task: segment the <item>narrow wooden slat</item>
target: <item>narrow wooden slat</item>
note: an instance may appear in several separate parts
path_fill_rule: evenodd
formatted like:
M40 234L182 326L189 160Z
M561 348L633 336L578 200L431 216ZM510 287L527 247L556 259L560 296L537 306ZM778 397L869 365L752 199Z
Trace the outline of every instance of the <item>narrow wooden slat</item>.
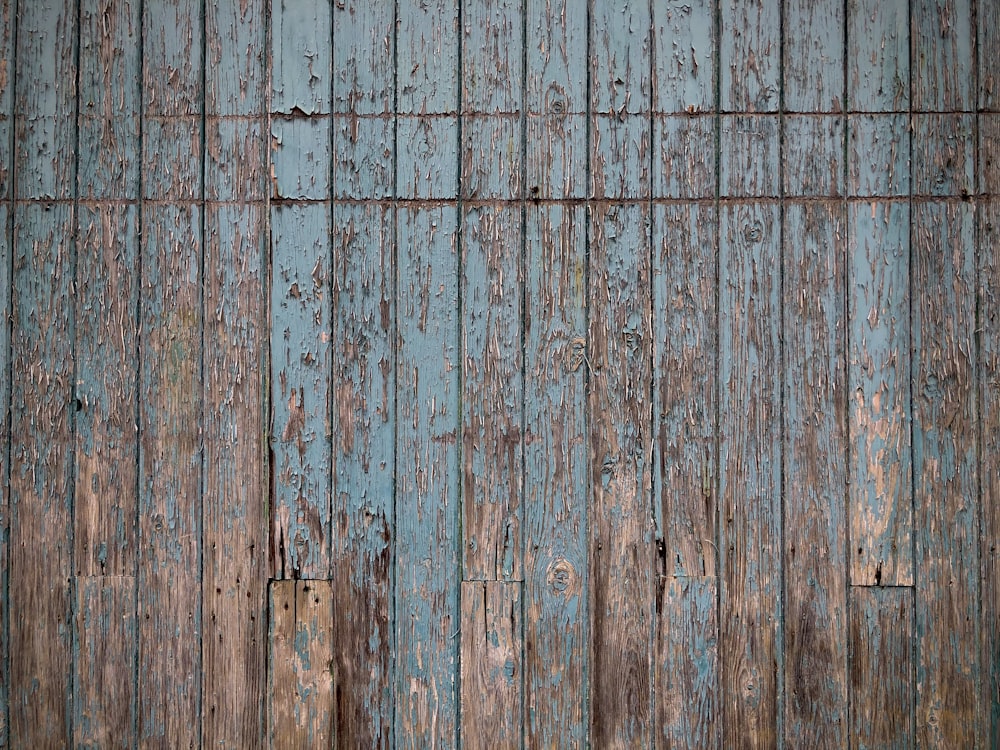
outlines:
M852 196L904 196L910 193L910 171L909 167L910 147L909 116L904 114L887 115L875 114L849 115L847 123L848 136L847 167L847 195Z
M521 554L522 386L521 331L522 327L521 208L485 207L468 210L462 220L462 300L463 423L462 436L463 480L463 580L522 580Z
M781 3L770 0L755 0L749 3L738 0L719 0L720 36L720 105L723 112L777 112L779 107L779 71L781 60Z
M333 315L331 347L334 366L333 453L333 589L338 597L332 630L338 677L336 697L338 736L343 746L391 747L393 715L393 598L394 494L396 382L395 358L396 328L394 211L378 206L342 206L334 203Z
M15 43L17 18L16 13L16 0L3 0L0 4L0 200L9 200L12 196L12 173L14 145L11 139L13 134L14 102ZM4 731L0 727L0 738L6 737ZM4 227L10 228L6 223Z
M913 584L912 535L912 502L910 428L910 330L909 207L903 203L851 203L848 209L848 232L849 254L847 316L849 348L848 376L851 476L849 496L850 540L850 581L856 585L908 586Z
M719 684L719 634L716 578L673 577L668 575L661 580L662 590L656 594L661 602L657 639L659 658L657 666L658 671L656 725L658 729L656 747L698 750L718 749L721 736L722 695Z
M8 203L0 203L0 315L4 316L0 322L0 745L9 745L10 676L8 611L9 579L8 571L9 553L10 505L9 463L11 442L10 426L11 366L11 326L2 322L12 320L11 304L12 300L11 272L13 264L13 256L11 238L11 216L13 212Z
M75 615L78 638L76 645L76 682L74 686L74 746L78 748L133 748L135 744L133 732L137 706L134 680L137 656L136 582L134 576L101 576L77 578Z
M394 10L389 3L372 3L361 0L348 0L333 5L333 112L349 116L368 115L391 116L393 109L396 71L393 62L395 46L395 27Z
M847 384L842 316L845 308L846 208L842 202L785 205L783 216L784 314L783 336L785 397L784 474L785 645L785 735L789 742L806 747L847 748L847 601L846 582L847 510L845 506L847 437L846 428Z
M976 17L978 22L978 33L976 41L979 89L977 93L979 107L982 111L997 112L1000 108L1000 72L995 63L997 50L1000 50L1000 5L987 2L977 3Z
M968 196L975 190L975 124L973 115L912 115L913 140L911 173L912 191L915 195L929 196Z
M973 0L913 0L910 10L911 21L912 105L913 111L958 111L974 109L976 98L973 91L976 62L974 56L975 38Z
M271 444L274 476L271 545L272 575L278 578L314 578L328 575L330 560L330 488L331 466L329 422L330 388L330 226L329 207L324 203L271 207L271 397L272 411Z
M307 115L328 114L331 110L331 68L332 64L331 45L331 3L316 3L305 0L271 0L271 91L270 104L272 113Z
M666 113L686 112L690 114L712 111L715 107L715 90L717 69L716 56L716 0L669 0L665 2L651 3L652 19L651 46L653 58L652 87L652 107L655 112Z
M460 529L458 441L460 392L459 365L457 212L453 206L402 210L399 218L397 290L398 317L397 392L398 400L396 502L396 697L395 741L400 747L452 747L457 743L459 693L454 677L458 664L460 618L458 585Z
M334 596L330 580L277 580L270 583L270 604L269 653L270 675L268 691L270 709L268 713L269 747L278 750L308 748L336 747L333 659L331 624L333 618Z
M586 386L590 369L586 324L586 221L584 208L556 205L527 208L525 279L526 309L531 313L525 321L525 529L524 533L525 615L525 745L529 747L582 746L586 736L586 655L588 650L587 513L589 479L586 422Z
M781 421L780 334L781 318L780 273L780 226L778 206L763 204L725 206L720 213L719 285L720 337L719 386L719 501L721 505L721 565L722 569L720 666L723 696L723 748L767 748L777 743L780 716L778 676L782 672L781 537Z
M916 609L917 742L921 746L973 747L980 723L979 650L967 645L981 643L977 608L979 565L977 490L977 384L975 362L975 316L976 300L973 213L969 204L920 203L912 207L912 287L915 291L912 308L913 442Z
M399 114L457 114L459 98L459 25L458 0L430 0L424 3L403 3L398 6L396 82Z
M521 583L513 581L462 581L461 586L461 706L461 732L463 748L519 748L521 744L522 715L521 684L522 668Z
M914 620L911 588L853 587L850 594L849 622L851 711L850 742L851 748L910 748L914 746L913 687L913 655Z
M783 194L787 197L831 197L844 195L844 118L839 116L787 115L782 120L782 134L784 153L783 162L781 166Z
M910 103L910 63L909 6L902 3L887 3L880 0L850 0L847 6L847 98L850 111L865 112L907 111Z
M718 127L718 119L714 114L696 116L684 115L654 116L653 129L653 165L652 184L653 198L714 198L716 190L717 156L716 134Z
M724 116L720 118L719 192L722 197L778 197L781 175L779 141L779 118L775 115L753 116Z
M594 206L591 219L588 356L594 369L589 388L590 466L593 519L589 534L592 595L591 739L598 746L646 746L650 740L651 728L654 548L651 506L651 412L650 389L652 342L650 297L649 210L646 205Z
M659 571L662 576L716 577L717 573L718 515L715 480L716 316L715 308L717 212L714 208L693 205L657 206L653 210L653 247L652 292L654 363L653 383L655 438L653 447L654 509L662 550Z
M510 113L520 112L523 95L522 56L524 46L522 21L524 0L490 0L463 6L462 43L462 113L479 114Z
M783 96L782 107L785 112L840 112L844 110L844 60L845 0L783 0L782 15L783 36L781 41Z

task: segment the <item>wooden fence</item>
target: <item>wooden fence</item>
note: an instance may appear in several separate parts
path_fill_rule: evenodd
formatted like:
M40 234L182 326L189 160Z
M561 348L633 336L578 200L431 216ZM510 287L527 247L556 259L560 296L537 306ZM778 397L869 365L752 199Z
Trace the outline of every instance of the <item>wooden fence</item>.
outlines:
M1000 748L1000 3L983 0L0 0L0 577L0 747L379 747Z

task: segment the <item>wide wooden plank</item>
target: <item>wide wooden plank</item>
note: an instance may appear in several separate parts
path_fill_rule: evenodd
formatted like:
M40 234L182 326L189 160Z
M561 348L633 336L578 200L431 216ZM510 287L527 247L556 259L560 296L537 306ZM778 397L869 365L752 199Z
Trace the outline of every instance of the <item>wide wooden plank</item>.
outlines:
M780 223L778 206L771 204L724 205L720 213L719 284L719 501L721 505L720 549L722 574L720 663L723 696L723 748L765 748L774 746L780 734L779 675L783 675L781 582L782 556L781 526L782 406L780 367L781 306L780 275L772 271L780 266Z
M910 101L910 57L909 6L902 3L887 3L880 0L850 0L847 6L847 99L850 112L907 112Z
M333 313L331 342L335 389L332 423L333 445L332 578L337 597L332 634L340 686L336 696L338 736L345 746L388 747L392 745L393 703L393 590L394 488L396 409L395 326L396 313L394 211L382 206L351 206L335 204L332 282Z
M522 333L521 209L497 206L471 209L463 215L461 235L462 261L462 458L463 580L521 580L522 466Z
M779 108L779 97L781 34L781 4L772 0L719 0L719 41L720 107L723 112L776 112Z
M977 474L977 377L975 361L976 281L972 206L965 204L918 203L912 207L912 289L919 290L912 302L913 443L916 610L917 741L920 746L973 747L980 729L979 650L967 646L981 642L977 608L979 565Z
M330 217L327 203L271 207L271 382L273 474L272 546L273 576L279 578L315 578L329 575L331 522L330 512L331 452L329 427L330 381Z
M851 748L887 748L903 750L914 746L914 680L912 647L914 634L913 589L900 587L852 587L850 594L849 620L851 709L850 742Z
M306 748L336 747L334 696L335 692L331 624L333 618L334 600L331 582L327 580L304 579L300 580L275 580L270 583L269 674L268 746L277 750L296 750Z
M457 241L457 211L452 205L435 208L402 210L398 225L397 303L398 307L396 489L396 694L395 743L403 747L451 747L457 743L459 694L455 674L458 667L460 619L458 573L460 569L459 430L460 382L459 263Z
M664 2L651 3L652 18L651 47L653 59L652 80L652 109L660 113L689 113L709 112L716 108L717 40L716 16L717 0L668 0Z
M656 205L653 209L652 336L654 345L653 378L654 441L653 445L654 511L661 558L658 569L661 576L716 577L718 558L718 508L716 500L716 354L717 340L715 294L717 267L716 253L718 221L715 207L682 204L675 206Z
M780 121L777 115L725 116L720 117L719 194L724 197L777 197L780 191L782 172L780 165Z
M714 578L673 577L667 574L658 584L663 588L658 592L657 651L656 747L696 750L711 750L720 746L722 697L719 681L719 640L717 582Z
M137 651L136 582L133 576L79 577L76 582L75 623L76 627L73 738L74 747L101 750L105 748L131 748L135 746L134 730L137 704L136 681Z
M846 748L848 713L846 591L847 510L845 500L848 443L846 430L847 384L842 316L845 305L846 209L842 202L785 205L783 214L784 342L784 476L785 646L785 732L790 741L805 747Z
M975 80L975 37L973 0L913 0L910 10L911 29L912 91L912 110L938 112L974 110L976 99L973 88Z
M33 202L17 205L14 224L12 329L11 350L9 593L10 714L9 743L15 747L57 748L70 744L71 636L72 514L71 497L73 380L72 321L66 311L72 308L72 262L73 212L71 203L44 204Z
M332 50L331 3L317 3L306 0L280 0L271 4L270 24L271 54L271 111L275 113L303 115L327 114L331 111L332 73Z
M525 278L525 306L531 313L525 321L524 569L525 585L525 744L530 747L583 746L587 734L586 695L586 662L588 650L587 517L589 478L586 421L586 388L592 367L589 360L586 321L586 216L584 207L553 205L527 208Z
M848 207L848 231L847 312L850 457L849 521L850 525L850 582L856 585L913 585L910 408L910 313L909 206L899 203L851 203Z
M784 34L781 41L782 67L782 109L787 112L842 112L845 106L844 55L845 25L845 0L783 0L781 19Z
M462 581L461 586L461 747L489 749L520 748L522 739L522 646L521 583L513 581Z
M589 428L591 505L590 548L592 635L593 662L590 666L591 741L602 747L644 745L650 742L652 698L653 580L655 545L653 537L651 499L652 422L650 385L652 361L649 212L648 205L596 205L591 211L588 356L594 369L589 388Z
M848 136L847 155L847 194L852 197L887 196L907 196L910 190L910 141L909 116L905 114L861 114L848 116L847 126Z

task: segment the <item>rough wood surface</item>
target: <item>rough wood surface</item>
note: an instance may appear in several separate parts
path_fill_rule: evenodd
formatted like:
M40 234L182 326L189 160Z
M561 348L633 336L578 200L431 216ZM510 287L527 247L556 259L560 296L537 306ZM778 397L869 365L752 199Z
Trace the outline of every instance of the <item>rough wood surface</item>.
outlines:
M719 45L720 105L722 112L777 112L780 104L781 54L781 3L770 0L719 0Z
M781 21L784 33L781 41L782 67L782 110L790 112L841 112L844 108L844 75L845 1L841 0L784 0Z
M847 6L847 98L849 110L859 112L907 112L910 100L910 40L908 6L901 3L887 3L880 0L850 0Z
M973 0L914 0L910 8L911 28L910 38L912 69L912 110L917 111L958 111L974 109L975 30L974 25Z
M714 0L670 0L651 4L652 19L651 44L653 62L652 81L652 109L660 113L694 113L712 111L716 105L717 37L716 16L718 3Z

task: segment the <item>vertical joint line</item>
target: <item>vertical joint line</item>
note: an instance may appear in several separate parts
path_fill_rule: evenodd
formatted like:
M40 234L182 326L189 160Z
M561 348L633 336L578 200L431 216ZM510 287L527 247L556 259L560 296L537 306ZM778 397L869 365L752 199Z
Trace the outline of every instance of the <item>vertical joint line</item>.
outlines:
M462 283L464 274L463 211L462 193L463 189L462 159L464 132L463 134L464 30L463 0L457 0L457 112L456 225L455 246L457 255L456 262L457 333L456 349L459 361L457 377L456 412L456 480L457 490L451 495L456 498L454 514L457 531L452 547L458 574L457 588L452 600L453 611L458 613L458 629L461 630L461 582L465 575L463 554L464 544L463 512L464 412L465 353L463 332L464 326L464 288ZM451 647L454 664L459 666L456 672L454 693L455 741L460 748L462 744L461 709L461 638L454 638Z
M919 584L919 570L915 529L916 513L916 467L914 447L915 424L914 403L914 364L915 358L913 314L914 232L913 197L914 189L913 74L914 57L913 50L913 0L907 2L907 72L908 80L907 113L909 186L907 195L908 241L907 259L908 267L907 299L909 364L908 403L910 455L910 514L912 530L910 536L912 582L910 602L914 629L918 627L916 604L916 594ZM910 685L916 688L917 653L916 638L912 638L909 643L910 653ZM916 730L918 691L914 688L911 692L910 718L912 727Z
M843 256L842 285L844 290L841 313L841 318L844 322L842 338L845 393L842 417L842 432L844 439L845 482L843 488L844 516L842 520L845 530L842 551L844 563L844 600L846 615L841 636L846 647L844 684L849 686L851 670L850 622L852 597L851 588L851 517L850 490L852 459L850 425L850 404L851 382L850 355L851 333L850 319L851 277L850 226L848 205L849 155L849 102L850 90L848 74L849 38L851 3L847 0L842 1L843 32L842 47L843 51L842 68L843 85L842 112L843 123L842 154L843 163L842 167L843 193L841 215L844 228L842 248L838 250ZM849 733L852 726L854 692L848 688L846 692L845 721Z
M714 541L716 551L715 584L715 608L717 628L721 631L721 613L723 589L726 583L725 572L726 555L723 540L723 504L721 494L721 414L722 379L720 374L721 360L721 315L720 310L721 288L721 130L722 126L721 107L721 51L722 29L721 0L713 0L713 30L715 42L713 53L714 72L713 95L715 128L713 152L714 162L714 261L714 340L713 345L715 362L714 366L713 449L714 453L713 482L715 505ZM717 654L717 668L712 680L712 688L715 695L721 695L724 649L718 649ZM726 710L723 704L719 709L717 738L725 737ZM721 643L721 632L717 633L717 642Z
M526 519L527 513L526 500L527 473L526 440L527 421L526 398L528 374L527 369L527 344L528 332L526 327L528 303L528 291L527 208L526 191L528 179L527 162L527 135L528 23L528 0L520 2L521 18L521 81L520 114L521 139L520 146L520 198L521 234L519 281L521 294L520 325L521 382L520 387L520 497L517 550L521 557L519 561L522 583L518 584L519 600L519 619L522 634L512 633L512 638L519 640L519 657L521 666L519 677L518 707L520 725L517 729L523 747L525 740L525 699L526 683L524 666L527 662L524 632L525 567Z
M393 376L392 431L393 450L392 455L392 515L390 564L389 621L387 637L391 646L391 652L388 657L389 673L385 681L391 686L388 710L388 747L395 747L395 733L397 710L397 685L396 656L398 652L397 624L398 618L398 512L399 398L398 394L399 374L399 299L399 197L398 174L398 48L399 0L394 0L393 5L392 46L391 52L393 61L392 122L392 203L391 210L392 228L391 232L392 286L394 293L391 351Z
M586 742L590 735L590 688L592 644L591 639L591 601L590 588L591 578L589 569L590 553L590 511L592 506L593 482L590 462L592 417L590 399L593 374L589 365L584 372L585 393L584 404L584 431L587 447L586 469L584 482L586 499L581 525L583 534L586 558L588 562L584 576L581 612L585 613L582 625L582 641L585 646L587 658L583 659L582 674L584 689L581 698L582 739ZM584 218L584 337L588 348L591 342L591 221L593 205L590 200L595 194L592 175L593 167L593 124L594 120L592 66L592 26L593 4L602 0L586 0L585 113L585 173L584 196L585 209Z
M200 212L200 225L201 243L199 257L198 309L201 315L200 327L201 331L200 378L201 387L199 401L200 480L197 552L199 575L198 596L198 613L199 631L204 631L204 595L205 559L204 544L206 473L205 422L206 410L205 396L206 320L205 307L207 227L206 177L207 161L206 157L207 141L207 46L208 0L201 0L201 41L200 60L202 77L201 96L201 129ZM195 679L195 703L197 707L197 725L194 729L199 737L203 739L204 718L203 713L204 690L203 679ZM197 648L199 671L204 671L203 639Z
M779 17L778 62L779 93L778 100L778 161L779 165L778 182L779 210L778 241L779 256L778 261L779 288L778 317L778 355L780 375L779 382L779 438L778 442L779 458L779 539L776 547L779 551L780 584L778 597L780 612L776 620L775 647L776 671L776 735L778 748L785 748L785 630L787 573L785 561L786 521L787 499L786 480L787 424L786 418L788 377L786 368L785 325L786 306L785 302L786 250L784 242L785 232L785 72L785 20L786 2L781 2L778 9Z
M335 406L334 387L334 360L332 331L335 324L334 318L338 304L333 295L334 286L336 234L336 220L334 207L335 183L335 72L333 59L335 54L335 28L334 11L337 4L331 4L329 33L330 55L330 67L328 122L328 148L329 152L327 170L328 193L327 197L328 213L328 277L327 304L329 308L328 322L331 346L327 366L327 398L325 420L327 426L332 425ZM324 535L327 549L326 578L332 579L334 564L333 530L334 520L334 498L336 488L333 433L329 427L325 432L327 460L330 473L327 482L327 505L326 509L327 529Z

